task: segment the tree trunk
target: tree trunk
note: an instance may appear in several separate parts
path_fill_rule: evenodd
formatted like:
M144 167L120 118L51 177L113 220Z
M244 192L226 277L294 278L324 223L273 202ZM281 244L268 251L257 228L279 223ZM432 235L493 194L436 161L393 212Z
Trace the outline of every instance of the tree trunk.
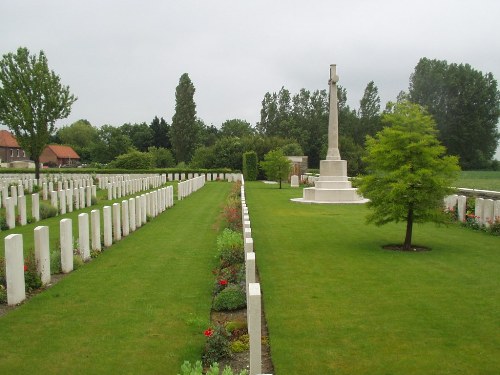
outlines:
M280 176L279 181L279 189L283 188L282 187L282 181Z
M407 219L406 234L404 243L403 248L405 250L410 250L411 248L412 231L413 221L413 207L411 203L410 206L408 210Z
M33 157L33 160L35 164L35 177L39 182L40 174L40 166L39 157Z

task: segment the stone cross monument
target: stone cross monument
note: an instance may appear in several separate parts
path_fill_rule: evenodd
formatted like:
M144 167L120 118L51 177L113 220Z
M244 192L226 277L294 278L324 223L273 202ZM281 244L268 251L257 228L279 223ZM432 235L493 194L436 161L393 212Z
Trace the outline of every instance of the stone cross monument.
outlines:
M341 160L338 145L338 108L337 87L337 83L339 79L338 75L336 73L336 65L332 64L330 67L330 80L328 81L329 85L329 96L330 100L329 105L329 110L328 141L328 149L327 153L326 160Z
M357 189L353 188L347 176L347 161L341 159L339 150L338 131L338 112L337 83L339 78L336 72L336 64L331 64L330 69L329 91L330 93L330 105L328 133L328 148L326 160L320 160L320 176L315 183L315 187L307 188L303 189L303 198L292 199L295 201L306 203L364 203L368 201L357 194Z

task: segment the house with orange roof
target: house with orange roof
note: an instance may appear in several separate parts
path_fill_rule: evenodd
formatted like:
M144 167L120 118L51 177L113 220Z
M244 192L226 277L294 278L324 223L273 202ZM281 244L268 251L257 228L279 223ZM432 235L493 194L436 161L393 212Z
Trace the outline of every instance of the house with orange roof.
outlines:
M21 148L16 139L8 130L0 130L0 162L5 165L7 163L30 160L29 158L24 150Z
M40 156L40 163L42 163L51 166L59 167L64 166L76 166L80 164L80 159L79 155L75 152L73 148L69 146L59 145L47 145Z

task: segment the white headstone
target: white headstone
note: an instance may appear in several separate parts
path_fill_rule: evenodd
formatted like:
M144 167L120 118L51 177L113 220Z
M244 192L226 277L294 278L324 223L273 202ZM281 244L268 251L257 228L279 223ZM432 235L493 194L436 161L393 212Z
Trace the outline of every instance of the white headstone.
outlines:
M72 224L72 220L67 218L60 221L60 235L61 257L61 269L63 273L68 273L73 271L73 247Z
M129 227L131 232L132 232L136 230L136 207L135 198L129 198L128 202L129 212Z
M112 245L112 222L111 207L109 206L104 206L103 209L103 219L104 241L104 247L108 247Z
M11 197L7 197L6 200L6 216L7 226L11 229L15 228L15 214L14 199Z
M24 267L23 248L23 240L22 235L18 234L10 234L4 238L5 252L5 264L7 291L7 301L8 305L15 305L21 302L26 298L25 289Z
M99 251L101 251L101 239L100 218L100 214L99 210L92 210L91 213L91 246L92 250Z
M129 224L130 219L129 216L129 211L128 200L123 200L121 206L122 211L121 213L122 219L121 217L122 227L122 232L123 236L128 236L130 227Z
M120 204L115 202L112 206L113 214L113 238L115 242L121 240L121 225Z
M49 226L37 226L34 230L35 253L35 257L37 266L37 270L40 276L43 285L50 283L51 279L50 262L49 239Z
M261 300L260 283L250 283L248 287L248 306L247 310L249 339L250 343L250 375L256 375L262 373L261 344L262 337L261 330Z
M87 213L82 213L78 215L79 240L79 248L81 257L83 261L88 261L90 258L89 232L89 219Z
M39 194L37 193L33 193L32 196L32 216L34 220L36 222L40 220L39 200Z
M27 220L26 203L26 196L22 195L18 197L18 201L19 219L20 225L23 226L27 224Z

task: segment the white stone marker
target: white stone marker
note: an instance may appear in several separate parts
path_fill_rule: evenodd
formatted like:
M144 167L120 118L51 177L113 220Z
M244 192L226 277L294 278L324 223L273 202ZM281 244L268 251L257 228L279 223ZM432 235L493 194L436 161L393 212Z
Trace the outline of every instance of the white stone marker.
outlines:
M121 211L122 221L121 219L122 225L122 232L123 236L128 236L130 227L129 222L130 221L129 212L128 200L123 200L121 205L122 213Z
M38 193L34 193L33 195L32 193L32 216L35 221L39 221L40 219L39 200L39 195Z
M85 189L84 187L80 187L79 190L79 196L80 208L85 208Z
M66 191L66 204L68 208L67 209L69 213L73 212L73 190L68 188Z
M79 239L79 248L81 257L83 261L88 261L90 258L89 234L89 219L87 213L82 213L78 215Z
M57 191L53 191L53 190L50 192L51 196L51 205L56 208L57 212L58 210L58 195Z
M103 209L103 219L104 241L104 247L108 247L112 245L112 222L111 207L109 206L104 206Z
M246 282L246 295L248 296L249 294L248 287L250 283L255 283L256 281L255 260L256 260L254 252L250 252L245 254L245 260Z
M292 175L291 178L291 187L299 187L299 177L296 175Z
M458 220L461 222L465 222L466 208L466 196L462 195L460 195L459 197L458 195L457 206L457 210Z
M42 185L42 195L43 193L42 198L44 200L48 200L48 188L47 183L44 182Z
M49 226L37 226L34 230L35 253L35 257L37 266L37 271L40 276L43 286L51 282L50 264L49 237Z
M492 222L493 224L494 220L494 201L491 199L485 199L483 202L483 215L484 217L483 222L485 226L489 228Z
M136 209L135 207L136 213L136 218L135 216L136 222L136 228L140 228L142 225L142 200L140 196L136 196L135 201Z
M15 212L14 201L12 197L7 197L6 200L6 216L7 226L11 229L15 228Z
M72 220L67 218L60 221L60 235L61 257L61 269L63 273L70 273L73 269L73 247L72 224Z
M25 289L24 267L23 250L23 239L21 234L11 234L4 238L5 252L5 259L7 291L7 301L8 305L15 305L21 302L26 298Z
M27 220L26 203L26 196L22 195L18 197L18 205L19 217L20 225L23 226L27 224Z
M142 224L146 224L147 220L146 200L146 195L144 194L143 193L140 197L141 203L141 214Z
M78 188L74 188L73 190L74 204L75 210L79 210L80 208L80 202L79 198L80 194L79 195L79 190Z
M129 198L128 202L130 203L128 204L129 210L129 227L131 232L135 231L136 229L136 207L135 198Z
M253 252L253 238L249 237L250 238L245 238L244 243L244 249L245 253Z
M252 237L251 230L251 228L244 228L244 239L246 239Z
M476 198L475 203L475 213L476 219L480 224L484 224L483 218L484 220L483 213L484 199L482 198Z
M86 203L87 207L90 207L92 204L91 200L92 196L92 190L90 186L87 186L86 189Z
M113 214L113 238L115 242L121 240L121 227L120 208L120 204L115 202L112 206Z
M248 300L248 310L247 314L248 320L248 327L250 347L250 375L254 375L261 374L262 370L261 349L261 300L260 283L250 283L248 287L249 292L247 300Z
M101 251L101 241L100 220L100 214L99 210L92 210L91 213L91 249L95 251Z
M66 214L66 191L64 190L59 190L59 194L60 208L60 212L62 215Z
M494 203L494 215L495 221L500 221L500 200L496 200Z

